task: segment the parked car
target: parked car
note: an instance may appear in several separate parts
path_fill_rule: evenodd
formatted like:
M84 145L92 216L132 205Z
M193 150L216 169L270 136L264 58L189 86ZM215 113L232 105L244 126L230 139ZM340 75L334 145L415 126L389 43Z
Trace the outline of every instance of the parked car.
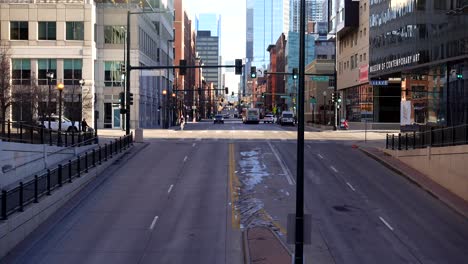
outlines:
M72 121L67 118L62 116L62 120L61 129L63 131L73 132L72 131L76 132L78 131L79 121L76 121L73 125ZM59 126L59 117L54 115L53 114L50 118L50 125L52 130L58 130ZM49 118L47 117L44 118L40 117L37 122L40 127L48 128L48 124Z
M224 119L223 115L217 114L216 116L215 114L214 120L214 124L218 123L223 124L224 124Z
M272 114L268 114L263 118L263 122L266 123L274 123L274 116Z
M280 124L283 125L289 124L294 125L294 116L293 112L289 111L283 111L280 118Z

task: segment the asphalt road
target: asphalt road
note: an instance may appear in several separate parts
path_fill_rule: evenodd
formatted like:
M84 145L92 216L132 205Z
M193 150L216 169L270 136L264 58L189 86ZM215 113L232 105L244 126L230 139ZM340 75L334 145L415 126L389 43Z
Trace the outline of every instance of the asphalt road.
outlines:
M101 182L85 190L15 249L3 262L8 263L242 263L241 229L254 226L270 226L286 242L287 214L294 213L296 160L295 127L282 127L270 124L248 125L230 120L223 125L215 125L209 122L192 124L188 123L184 131L172 130L144 130L147 146L124 164L118 165L101 177ZM361 140L361 136L349 133L309 131L305 151L305 212L311 215L311 244L305 247L306 263L465 263L468 258L468 220L458 215L438 200L405 179L395 174L350 145ZM381 145L380 134L370 134L370 139Z

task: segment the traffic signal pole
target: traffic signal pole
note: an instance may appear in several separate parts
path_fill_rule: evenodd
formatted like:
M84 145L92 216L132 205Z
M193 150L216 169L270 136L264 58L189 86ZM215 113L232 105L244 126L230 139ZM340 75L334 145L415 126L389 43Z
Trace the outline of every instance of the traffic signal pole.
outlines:
M132 68L131 70L130 61L130 11L128 11L127 16L127 39L126 37L127 42L126 59L126 75L125 79L126 83L125 88L125 98L124 102L126 110L126 117L125 121L126 129L126 135L130 135L130 106L129 102L130 92L130 75Z

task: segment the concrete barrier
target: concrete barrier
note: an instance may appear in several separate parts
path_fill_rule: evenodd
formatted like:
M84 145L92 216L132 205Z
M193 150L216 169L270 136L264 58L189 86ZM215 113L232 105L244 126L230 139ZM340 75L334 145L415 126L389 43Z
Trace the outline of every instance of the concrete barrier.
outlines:
M80 147L66 148L62 147L34 144L15 143L9 142L0 142L0 188L4 188L16 184L20 181L25 181L33 177L35 174L43 172L47 168L53 166L65 160L70 159L83 152L96 147L96 145L88 145Z
M113 155L113 158L94 168L90 169L88 173L84 174L79 178L75 178L73 182L65 184L60 188L52 192L52 195L42 197L37 204L33 204L25 208L24 212L12 214L7 220L0 223L0 258L3 257L19 243L23 240L50 216L60 208L91 181L95 179L100 173L113 164L113 160L120 158L125 152Z
M397 158L406 164L428 176L428 177L464 200L468 202L468 145L459 145L461 146L439 147L438 148L430 147L422 149L408 150L394 150L384 149L384 152Z
M140 143L142 143L144 140L143 133L143 129L139 128L138 128L136 129L135 130L134 141Z

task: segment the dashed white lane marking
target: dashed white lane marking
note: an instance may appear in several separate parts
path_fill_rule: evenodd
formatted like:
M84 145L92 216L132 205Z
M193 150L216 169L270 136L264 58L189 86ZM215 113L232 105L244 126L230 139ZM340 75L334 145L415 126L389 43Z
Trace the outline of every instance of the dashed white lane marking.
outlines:
M186 156L185 155L183 162L186 162L188 157Z
M197 138L196 141L201 141L202 139L201 138Z
M309 145L306 146L309 148L311 148L311 146Z
M153 229L158 219L158 216L155 216L149 228L150 230L154 230Z
M283 161L284 160L281 160L277 151L276 150L269 141L267 142L276 158L282 169L285 177L290 185L294 185L295 183L294 178L290 175L292 175L289 170L285 165Z
M330 167L336 174L338 171L335 167L331 166Z
M392 232L394 230L392 226L383 218L379 216L379 218Z
M196 143L194 143L193 142L192 147L195 147L196 145Z
M173 185L171 184L167 192L168 192L168 194L172 191Z
M317 154L317 155L320 159L324 159L324 158L321 154Z
M350 187L350 188L352 191L356 191L354 187L348 182L345 183Z

